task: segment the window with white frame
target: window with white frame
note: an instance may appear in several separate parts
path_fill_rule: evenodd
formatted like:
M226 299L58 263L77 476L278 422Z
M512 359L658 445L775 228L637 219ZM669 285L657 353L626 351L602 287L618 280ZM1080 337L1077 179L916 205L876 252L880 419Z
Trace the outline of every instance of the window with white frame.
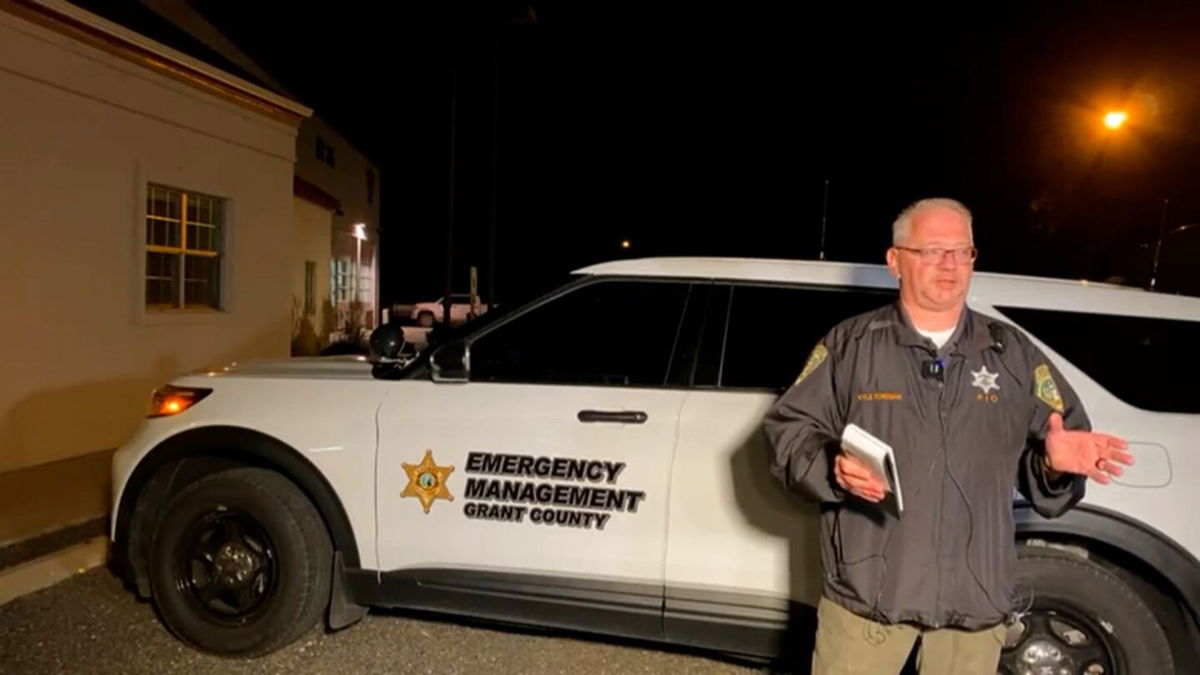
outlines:
M224 201L218 198L152 184L147 189L145 250L146 254L145 285L145 302L148 309L174 309L195 308L220 309L220 273L222 256Z
M354 292L353 283L353 264L348 257L331 259L331 295L334 303L347 302L351 300Z
M359 270L359 281L357 291L359 301L367 305L372 305L373 296L373 271L371 267L363 265Z

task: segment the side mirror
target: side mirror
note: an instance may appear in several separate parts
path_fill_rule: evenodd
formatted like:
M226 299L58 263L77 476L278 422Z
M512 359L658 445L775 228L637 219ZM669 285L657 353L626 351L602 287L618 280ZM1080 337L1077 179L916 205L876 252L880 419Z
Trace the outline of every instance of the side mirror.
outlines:
M374 329L369 338L369 361L374 365L389 364L402 364L411 360L411 354L404 354L406 343L402 327L397 324L383 324Z
M467 382L469 378L469 347L465 342L455 341L443 345L432 354L430 360L432 379L436 382Z

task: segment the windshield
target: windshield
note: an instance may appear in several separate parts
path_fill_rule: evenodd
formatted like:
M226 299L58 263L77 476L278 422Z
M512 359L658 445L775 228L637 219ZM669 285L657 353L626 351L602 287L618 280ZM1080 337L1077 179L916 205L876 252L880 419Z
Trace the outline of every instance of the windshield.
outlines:
M585 277L581 275L570 275L565 279L561 277L532 285L505 298L502 303L490 305L487 311L467 322L449 327L438 324L431 330L428 337L429 343L426 352L431 348L443 343L464 338L510 315L531 303L536 301L550 293L556 292L566 286L577 282Z

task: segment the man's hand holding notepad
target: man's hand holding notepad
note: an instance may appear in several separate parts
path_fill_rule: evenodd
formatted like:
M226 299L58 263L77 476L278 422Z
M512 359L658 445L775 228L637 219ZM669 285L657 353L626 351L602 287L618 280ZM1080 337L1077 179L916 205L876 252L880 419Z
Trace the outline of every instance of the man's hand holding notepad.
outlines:
M836 460L835 472L838 482L843 488L868 501L881 502L889 491L894 495L897 515L903 512L903 502L898 473L896 469L893 449L886 443L854 424L848 424L842 433L841 446L845 453Z

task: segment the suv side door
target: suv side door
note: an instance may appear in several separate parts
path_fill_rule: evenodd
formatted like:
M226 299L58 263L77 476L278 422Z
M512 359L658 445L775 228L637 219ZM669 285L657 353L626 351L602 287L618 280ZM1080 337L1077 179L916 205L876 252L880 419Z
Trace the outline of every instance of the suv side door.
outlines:
M381 408L378 474L379 569L383 571L384 594L407 594L404 604L420 606L415 589L441 588L441 596L426 603L432 608L469 608L468 613L509 619L515 601L526 618L533 614L554 625L576 625L586 620L591 628L621 634L661 637L662 577L670 465L686 389L666 385L691 286L688 282L613 279L582 283L467 337L469 382L398 381ZM502 610L480 600L503 601L509 608Z

